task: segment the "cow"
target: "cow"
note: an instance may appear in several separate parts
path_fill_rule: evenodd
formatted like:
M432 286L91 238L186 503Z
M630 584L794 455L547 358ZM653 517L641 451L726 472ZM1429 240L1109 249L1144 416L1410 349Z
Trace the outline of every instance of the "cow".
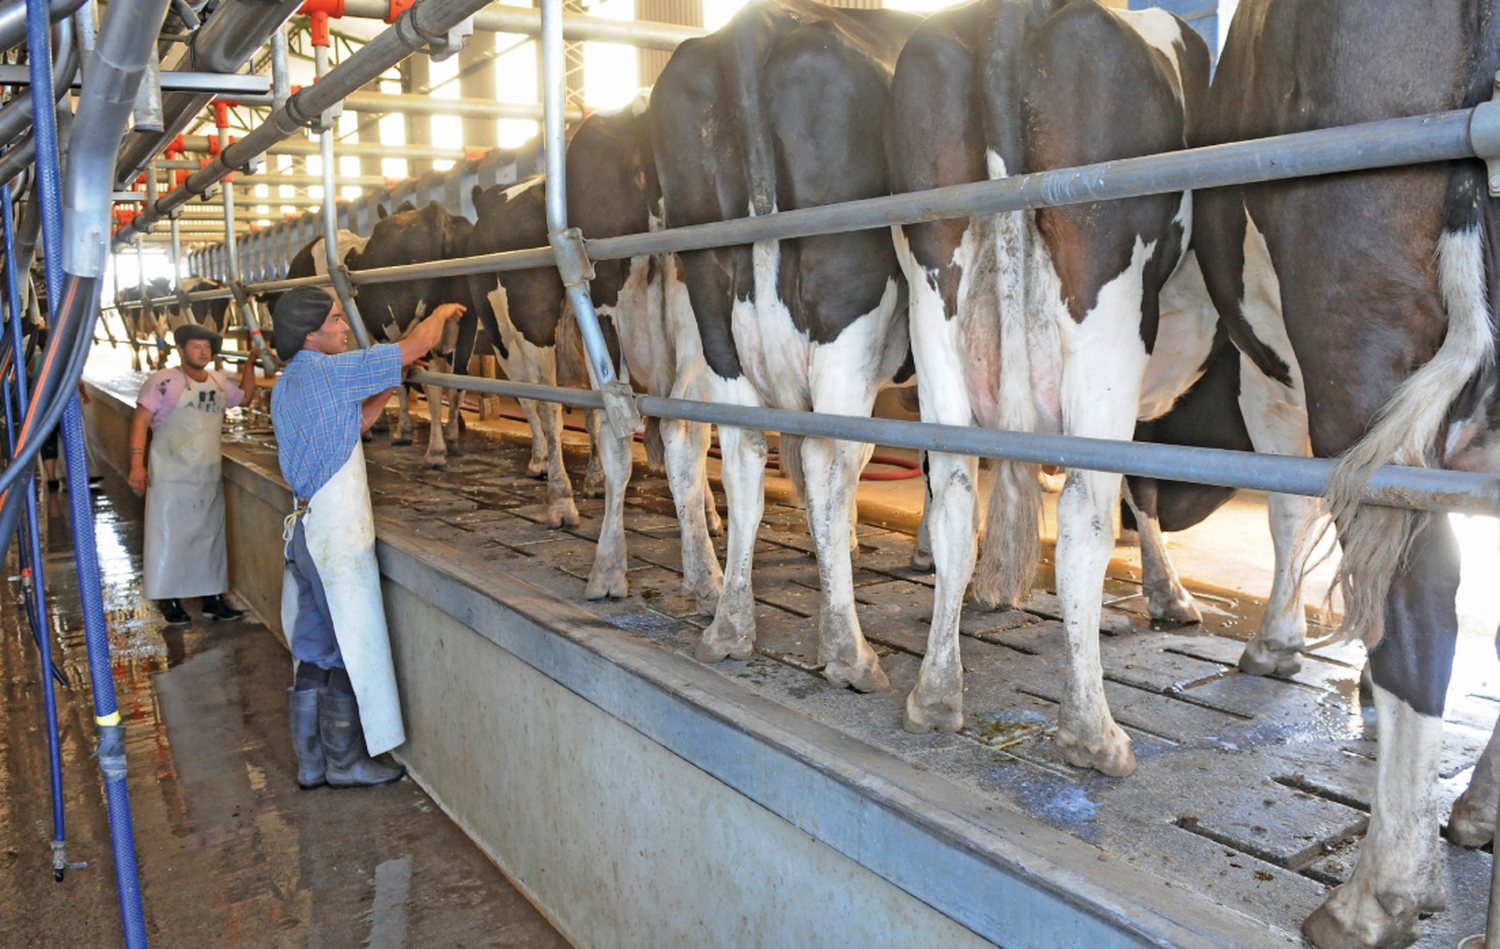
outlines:
M475 344L478 322L466 280L461 277L431 277L403 281L360 285L357 297L361 318L374 341L397 342L424 315L443 303L461 303L467 308L462 320L450 324L434 354L433 370L465 372ZM432 201L423 209L398 210L378 220L363 248L345 250L344 261L350 271L414 264L463 256L473 225L464 217L452 215L440 204ZM443 387L428 384L425 388L431 419L429 445L423 462L432 467L446 467L447 441L457 440L460 421L461 390L449 389L450 410L445 432L442 411ZM402 413L395 438L397 443L410 442L412 430L407 389L403 386L397 391Z
M679 45L653 89L649 116L667 226L679 227L883 195L890 189L881 134L896 56L921 19L898 11L831 8L810 0L755 0L717 32ZM896 378L908 356L902 277L887 233L868 230L682 253L681 280L702 341L708 390L715 402L868 416L879 388ZM802 490L821 580L819 659L825 679L863 692L888 688L889 682L860 628L853 597L850 543L857 478L872 449L859 443L782 436L782 469ZM756 607L751 588L752 555L764 505L765 437L760 431L721 426L722 476L729 508L728 559L716 615L694 650L700 662L747 658L754 648Z
M666 288L682 286L670 277L679 265L674 257L597 261L590 291L618 377L650 395L705 399L701 345L684 295L668 296ZM566 152L569 222L591 238L644 232L660 221L660 193L649 141L644 96L620 112L591 114L576 130ZM575 318L554 268L476 275L470 289L508 377L519 381L584 386L590 383ZM723 576L709 537L720 529L706 475L709 425L670 420L648 422L648 460L665 466L681 528L685 595L695 596L701 612L713 613ZM590 428L600 461L606 504L595 561L584 593L590 599L627 595L624 495L632 469L631 444L598 424L597 413L590 413ZM470 255L539 246L546 244L545 178L537 177L508 188L494 188L475 196L478 218L470 245ZM556 404L523 402L533 429L533 474L544 470L549 482L549 525L576 523L577 513L560 450L560 416Z
M285 279L296 279L327 275L327 257L323 250L323 238L321 234L305 245L294 255L289 263ZM338 258L348 266L349 251L362 251L368 240L347 229L339 229L336 234ZM273 312L282 294L273 292L264 294L262 300L267 310ZM379 218L384 219L387 215L383 205L377 205ZM407 203L397 210L414 210L414 206Z
M1202 371L1218 324L1191 253L1192 196L1179 192L1109 203L1013 212L895 228L896 251L910 286L910 325L923 421L1129 440L1139 419L1163 414ZM1184 22L1161 10L1111 11L1093 0L984 0L931 16L906 45L894 76L889 140L894 191L906 192L1180 149L1205 97L1210 69L1207 46ZM1057 589L1071 658L1055 738L1071 763L1121 777L1134 771L1134 754L1106 705L1098 643L1103 580L1113 544L1112 513L1120 494L1120 475L1071 469L1058 502ZM973 459L931 452L932 511L929 530L936 573L933 619L917 685L907 699L903 724L910 731L957 731L963 720L957 620L976 559L974 521L977 467ZM996 465L985 546L1000 545L993 572L975 577L975 599L988 608L1019 603L1029 595L1039 553L1040 488L1034 466L1002 461ZM1156 340L1171 340L1155 360Z
M1209 291L1239 352L1254 398L1242 401L1252 435L1260 425L1289 445L1302 439L1315 456L1340 458L1326 495L1343 557L1337 574L1344 602L1343 633L1363 639L1368 652L1381 747L1370 822L1353 874L1303 923L1303 934L1320 947L1406 947L1421 935L1420 917L1446 904L1432 791L1439 773L1444 703L1457 639L1458 546L1445 516L1358 505L1360 491L1377 465L1389 463L1500 473L1500 398L1495 360L1498 209L1486 192L1485 165L1473 160L1215 190L1198 195L1197 250ZM1500 4L1492 0L1445 0L1423 4L1355 4L1326 0L1243 0L1235 16L1213 84L1201 141L1210 144L1474 106L1490 98L1500 54ZM1493 836L1496 796L1493 738L1469 791L1455 804L1450 825L1454 839L1476 846Z

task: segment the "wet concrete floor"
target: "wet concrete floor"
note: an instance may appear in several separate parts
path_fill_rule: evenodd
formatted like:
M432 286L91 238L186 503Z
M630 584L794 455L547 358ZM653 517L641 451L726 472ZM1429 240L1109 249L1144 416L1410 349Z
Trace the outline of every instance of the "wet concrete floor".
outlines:
M254 617L227 624L197 619L189 628L167 628L139 588L142 503L113 472L93 501L120 711L127 727L129 784L148 938L153 947L562 947L568 944L414 783L406 779L382 789L298 791L287 733L285 690L291 679L289 654ZM68 681L59 691L68 860L74 865L61 884L53 881L51 802L38 651L22 608L13 555L0 592L0 947L102 947L123 944L100 772L90 757L96 743L65 498L48 498L46 572L55 661Z

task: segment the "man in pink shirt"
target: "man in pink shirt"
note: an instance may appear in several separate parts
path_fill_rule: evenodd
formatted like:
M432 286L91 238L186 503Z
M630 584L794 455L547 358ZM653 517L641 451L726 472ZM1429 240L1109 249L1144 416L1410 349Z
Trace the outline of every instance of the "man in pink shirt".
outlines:
M173 332L181 357L181 366L156 371L141 388L132 425L130 487L146 495L145 540L143 558L145 596L158 602L168 625L186 625L192 621L180 600L200 596L206 618L238 620L244 613L231 607L221 597L227 589L223 492L220 471L220 444L224 410L245 404L256 388L254 360L246 359L238 386L229 383L224 374L209 368L223 341L217 333L195 324L183 324ZM147 431L153 434L147 465Z

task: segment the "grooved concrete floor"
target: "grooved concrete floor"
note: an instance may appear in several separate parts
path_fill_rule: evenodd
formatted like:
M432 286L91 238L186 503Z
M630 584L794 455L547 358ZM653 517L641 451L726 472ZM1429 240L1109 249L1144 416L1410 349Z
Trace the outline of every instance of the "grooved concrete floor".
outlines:
M149 941L152 947L504 947L558 949L568 944L416 785L407 779L382 789L298 791L287 731L285 690L291 679L289 655L254 619L167 629L139 587L142 503L114 476L94 504L121 713L127 726L129 783ZM46 571L55 636L54 659L69 684L60 690L68 859L77 866L56 884L51 871L52 820L38 654L13 581L0 586L0 941L4 947L103 947L123 944L100 772L90 757L95 743L72 550L60 499L50 498Z

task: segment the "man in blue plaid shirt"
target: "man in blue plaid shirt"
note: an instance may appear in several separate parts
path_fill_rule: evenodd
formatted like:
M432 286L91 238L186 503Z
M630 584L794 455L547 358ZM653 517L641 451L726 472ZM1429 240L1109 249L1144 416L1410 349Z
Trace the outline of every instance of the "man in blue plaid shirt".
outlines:
M404 741L374 549L374 529L360 435L377 421L405 370L437 345L446 324L462 315L465 308L454 303L439 306L398 343L347 352L347 327L339 303L322 288L302 287L285 294L274 309L274 337L277 353L287 364L273 390L272 415L282 472L296 496L295 509L286 520L283 625L298 664L289 699L291 728L300 786L375 786L399 779L403 769L372 758Z

